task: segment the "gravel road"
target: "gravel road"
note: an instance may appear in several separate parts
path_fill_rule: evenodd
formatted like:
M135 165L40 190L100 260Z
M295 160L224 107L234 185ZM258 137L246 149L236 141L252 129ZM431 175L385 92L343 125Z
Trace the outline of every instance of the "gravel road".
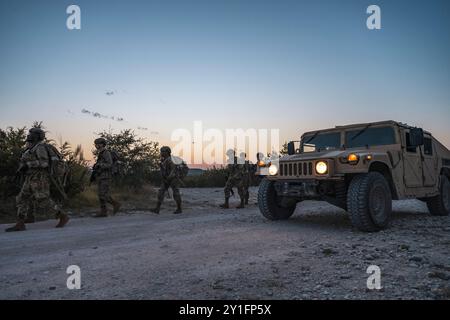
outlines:
M261 216L255 203L257 188L251 190L251 205L245 209L219 209L223 194L222 189L182 189L186 209L182 215L173 215L174 203L167 201L160 215L139 211L123 212L113 217L101 219L73 217L65 229L54 229L55 221L45 221L29 225L26 232L0 233L0 299L450 299L450 217L431 217L423 203L415 200L394 202L394 215L390 228L379 233L367 234L353 229L345 212L325 203L308 201L298 205L296 213L287 221L270 222ZM78 265L81 269L81 290L69 290L66 285L68 265ZM381 271L381 290L367 290L367 268L371 265L378 265ZM234 197L231 205L235 206L239 203Z

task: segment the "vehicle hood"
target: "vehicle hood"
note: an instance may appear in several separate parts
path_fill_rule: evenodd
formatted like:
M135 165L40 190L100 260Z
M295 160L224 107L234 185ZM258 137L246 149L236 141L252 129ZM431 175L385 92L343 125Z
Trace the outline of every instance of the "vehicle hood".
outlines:
M280 161L306 161L311 160L326 159L330 159L346 156L350 153L352 153L355 151L343 150L332 150L328 151L318 152L305 153L301 154L287 155L280 158Z

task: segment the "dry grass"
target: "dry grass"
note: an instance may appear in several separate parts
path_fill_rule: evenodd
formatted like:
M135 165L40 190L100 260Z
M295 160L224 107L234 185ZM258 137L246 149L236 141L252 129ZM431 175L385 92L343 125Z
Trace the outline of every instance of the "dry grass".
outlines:
M157 189L149 185L146 185L136 190L133 188L120 188L116 187L112 189L112 197L122 203L124 208L128 210L140 210L147 209L155 204L156 195ZM67 207L70 209L76 210L90 208L98 208L99 204L97 192L97 185L87 187L82 193L69 200Z

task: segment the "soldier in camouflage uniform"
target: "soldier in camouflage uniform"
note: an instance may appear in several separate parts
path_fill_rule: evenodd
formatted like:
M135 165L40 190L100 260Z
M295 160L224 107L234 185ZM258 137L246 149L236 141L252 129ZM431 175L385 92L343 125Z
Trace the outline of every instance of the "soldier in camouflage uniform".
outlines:
M91 182L95 180L98 184L98 195L101 211L93 217L108 217L107 203L111 204L113 207L113 214L116 214L121 209L121 204L113 199L111 196L110 191L112 183L112 179L113 159L110 151L106 147L107 143L104 138L99 138L94 141L96 148L98 152L97 160L94 166L93 173L91 177Z
M246 154L241 152L240 157L240 162L237 163L243 162L242 166L242 170L243 180L242 182L244 190L244 201L245 205L248 205L249 199L249 188L251 181L251 165L249 161L250 160L246 160Z
M43 214L47 212L52 212L59 221L56 227L61 229L69 220L68 215L51 199L50 194L51 177L50 168L54 159L50 157L50 154L44 142L45 136L45 132L39 128L31 128L27 137L27 148L22 155L18 172L24 175L24 181L20 193L16 198L17 210L17 221L16 225L5 230L9 232L26 230L25 223L28 214L30 210L37 211L38 214Z
M245 172L245 157L242 163L241 159L238 161L233 150L228 150L227 153L228 159L228 163L227 167L228 175L224 190L225 197L225 201L220 207L225 209L229 209L229 199L231 195L233 187L237 187L240 200L240 205L236 208L244 208L245 206L246 193L245 188L246 173Z
M177 207L176 211L174 211L174 214L178 214L182 213L181 204L181 197L179 189L181 182L177 174L176 169L176 165L173 161L171 155L171 150L168 146L163 146L160 151L161 155L160 169L162 180L160 188L158 192L158 198L156 207L151 210L154 213L159 214L161 205L162 205L165 195L169 188L171 188L173 193L173 197L176 203Z

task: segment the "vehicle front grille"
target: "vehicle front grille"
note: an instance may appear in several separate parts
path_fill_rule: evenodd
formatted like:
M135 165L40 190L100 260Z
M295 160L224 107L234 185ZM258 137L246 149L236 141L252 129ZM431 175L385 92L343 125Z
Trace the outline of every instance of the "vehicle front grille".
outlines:
M279 174L282 177L293 177L291 178L300 177L311 177L314 175L313 168L313 162L309 161L304 161L300 162L290 162L280 163L280 167Z

